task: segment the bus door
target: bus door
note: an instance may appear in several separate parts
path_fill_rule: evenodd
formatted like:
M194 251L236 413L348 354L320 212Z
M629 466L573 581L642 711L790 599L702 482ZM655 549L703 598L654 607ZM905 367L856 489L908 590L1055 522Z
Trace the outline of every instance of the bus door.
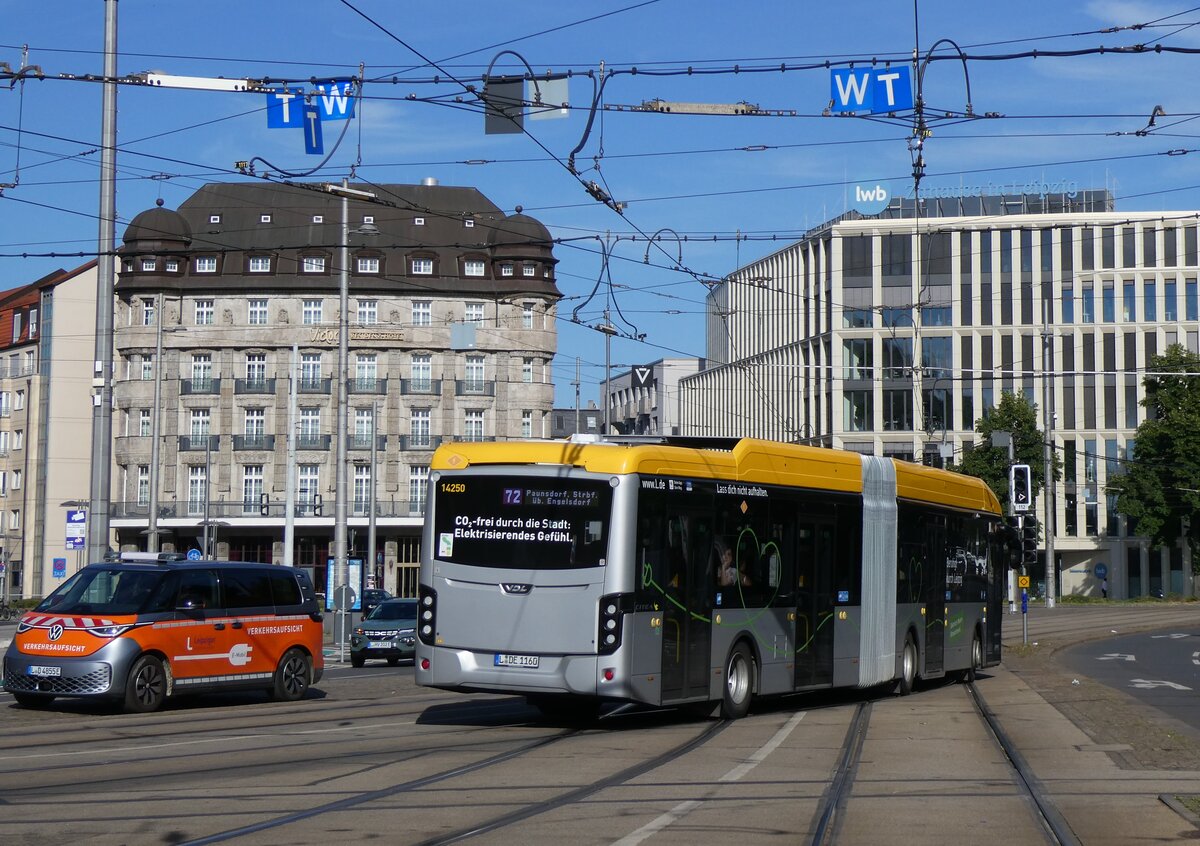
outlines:
M925 601L926 610L924 671L928 674L936 674L943 671L944 665L947 578L946 567L946 530L945 519L940 516L926 522L925 529L926 535L927 565L931 569Z
M796 576L795 687L802 688L833 684L834 613L834 589L835 533L833 520L801 517L796 524Z
M663 617L661 698L665 702L705 696L709 693L713 575L710 571L710 553L713 541L709 512L685 511L675 508L669 512L667 522L668 544L668 578L664 590L665 596Z

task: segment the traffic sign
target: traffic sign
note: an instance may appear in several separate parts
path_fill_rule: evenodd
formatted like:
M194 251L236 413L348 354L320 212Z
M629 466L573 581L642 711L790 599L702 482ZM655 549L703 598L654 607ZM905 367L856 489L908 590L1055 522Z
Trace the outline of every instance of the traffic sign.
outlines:
M1096 578L1105 579L1107 576L1107 565L1104 563L1098 563L1094 565L1094 573Z
M1030 588L1031 584L1031 577L1027 575L1018 576L1018 588L1022 589L1026 589Z
M200 550L195 548L190 548L187 553L187 559L190 561L196 561L201 560L202 556Z
M65 547L69 550L81 550L85 548L85 544L87 517L87 510L69 509L66 513Z
M906 65L873 70L857 68L831 69L831 111L836 112L865 111L873 114L910 110L914 106L910 70Z

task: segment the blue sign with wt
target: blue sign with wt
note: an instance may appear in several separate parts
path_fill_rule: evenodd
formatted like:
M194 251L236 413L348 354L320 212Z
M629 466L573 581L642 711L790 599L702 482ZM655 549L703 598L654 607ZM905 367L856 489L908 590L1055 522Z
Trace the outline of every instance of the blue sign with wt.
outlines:
M1021 607L1022 613L1028 613L1028 593L1026 590L1022 590Z
M66 558L57 557L52 560L52 578L66 578Z
M1096 578L1103 579L1107 577L1107 565L1103 563L1098 563L1094 565L1094 571Z
M835 112L855 112L864 111L872 114L911 110L914 104L910 70L906 65L880 69L861 69L857 68L831 69L831 110Z

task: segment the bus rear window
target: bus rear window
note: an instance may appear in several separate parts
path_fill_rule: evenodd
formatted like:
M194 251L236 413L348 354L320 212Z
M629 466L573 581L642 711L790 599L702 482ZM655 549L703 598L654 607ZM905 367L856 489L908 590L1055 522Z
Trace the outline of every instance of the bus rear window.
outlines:
M434 557L439 560L484 567L547 570L604 566L613 491L606 481L486 476L443 476L434 490Z

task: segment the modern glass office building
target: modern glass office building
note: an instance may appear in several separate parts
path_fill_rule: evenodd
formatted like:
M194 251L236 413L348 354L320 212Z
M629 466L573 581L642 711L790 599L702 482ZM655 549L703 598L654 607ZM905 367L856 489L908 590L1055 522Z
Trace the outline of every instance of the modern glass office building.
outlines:
M1083 191L1073 194L1001 195L894 201L877 217L852 213L814 228L800 241L738 269L713 288L708 298L707 369L681 380L682 433L697 435L746 435L812 443L927 463L953 463L974 440L975 422L1010 391L1036 402L1064 470L1053 494L1058 591L1099 596L1106 575L1110 597L1195 593L1188 551L1182 547L1152 548L1132 531L1106 487L1133 453L1147 362L1175 342L1200 351L1198 222L1196 211L1119 213L1108 191Z

